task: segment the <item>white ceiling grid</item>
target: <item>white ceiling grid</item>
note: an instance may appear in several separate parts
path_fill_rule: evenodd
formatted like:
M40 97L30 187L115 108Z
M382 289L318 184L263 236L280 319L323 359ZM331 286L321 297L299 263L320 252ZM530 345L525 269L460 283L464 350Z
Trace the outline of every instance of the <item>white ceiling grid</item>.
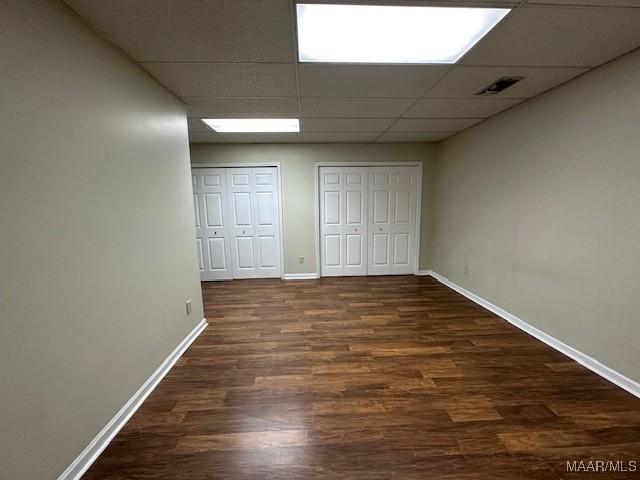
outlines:
M640 0L408 0L404 1L354 0L339 2L328 0L308 0L304 3L345 3L415 5L507 7L515 9L455 65L299 64L296 57L295 0L104 0L64 0L107 40L116 45L187 105L191 143L334 142L434 142L446 138L640 46ZM203 118L301 118L301 134L216 133L199 120ZM524 80L494 97L479 97L474 94L502 76L524 76Z

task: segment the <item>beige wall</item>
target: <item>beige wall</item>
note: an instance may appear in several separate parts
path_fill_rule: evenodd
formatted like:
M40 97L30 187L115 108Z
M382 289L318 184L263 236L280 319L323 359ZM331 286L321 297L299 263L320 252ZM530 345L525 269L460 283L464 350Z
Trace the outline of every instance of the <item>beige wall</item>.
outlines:
M640 381L640 152L640 51L635 52L445 141L438 146L435 185L434 237L431 252L433 270L630 378Z
M191 162L195 166L199 163L221 163L280 162L281 167L283 203L284 273L308 273L316 271L314 174L315 162L423 162L423 198L422 205L420 267L426 269L431 206L429 202L431 189L432 169L435 148L433 144L329 144L207 145L191 144ZM297 262L300 256L306 257L304 265Z
M203 317L194 245L186 118L182 105L110 46L106 45L57 0L3 0L0 4L0 324L0 478L14 480L55 479L85 447ZM185 300L193 299L193 315L185 316Z

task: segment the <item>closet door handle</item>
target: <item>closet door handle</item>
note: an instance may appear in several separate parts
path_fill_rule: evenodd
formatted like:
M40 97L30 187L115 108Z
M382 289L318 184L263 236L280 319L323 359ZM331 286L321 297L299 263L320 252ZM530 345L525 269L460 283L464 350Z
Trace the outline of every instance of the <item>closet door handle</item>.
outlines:
M242 232L243 236L246 232L244 229Z

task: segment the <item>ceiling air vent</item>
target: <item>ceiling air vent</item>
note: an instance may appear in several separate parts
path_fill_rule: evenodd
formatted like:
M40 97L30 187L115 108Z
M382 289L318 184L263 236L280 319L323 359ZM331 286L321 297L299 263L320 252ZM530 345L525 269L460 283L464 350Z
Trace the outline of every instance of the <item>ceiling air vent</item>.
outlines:
M478 95L484 95L482 96L491 95L496 95L523 79L525 77L519 76L514 76L512 77L502 77L489 86L480 91L475 94Z

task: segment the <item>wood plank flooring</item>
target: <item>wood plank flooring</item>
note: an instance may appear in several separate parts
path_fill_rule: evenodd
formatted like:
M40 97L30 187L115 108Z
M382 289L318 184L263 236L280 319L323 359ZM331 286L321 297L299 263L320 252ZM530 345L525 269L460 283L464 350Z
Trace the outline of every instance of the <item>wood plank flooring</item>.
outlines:
M563 479L586 478L609 479L640 478L638 472L625 471L593 473L567 472L567 461L610 460L630 471L630 461L640 462L640 401L427 276L334 278L312 281L250 280L203 284L206 314L210 324L87 473L83 479L224 479L228 480L309 479L380 480Z

